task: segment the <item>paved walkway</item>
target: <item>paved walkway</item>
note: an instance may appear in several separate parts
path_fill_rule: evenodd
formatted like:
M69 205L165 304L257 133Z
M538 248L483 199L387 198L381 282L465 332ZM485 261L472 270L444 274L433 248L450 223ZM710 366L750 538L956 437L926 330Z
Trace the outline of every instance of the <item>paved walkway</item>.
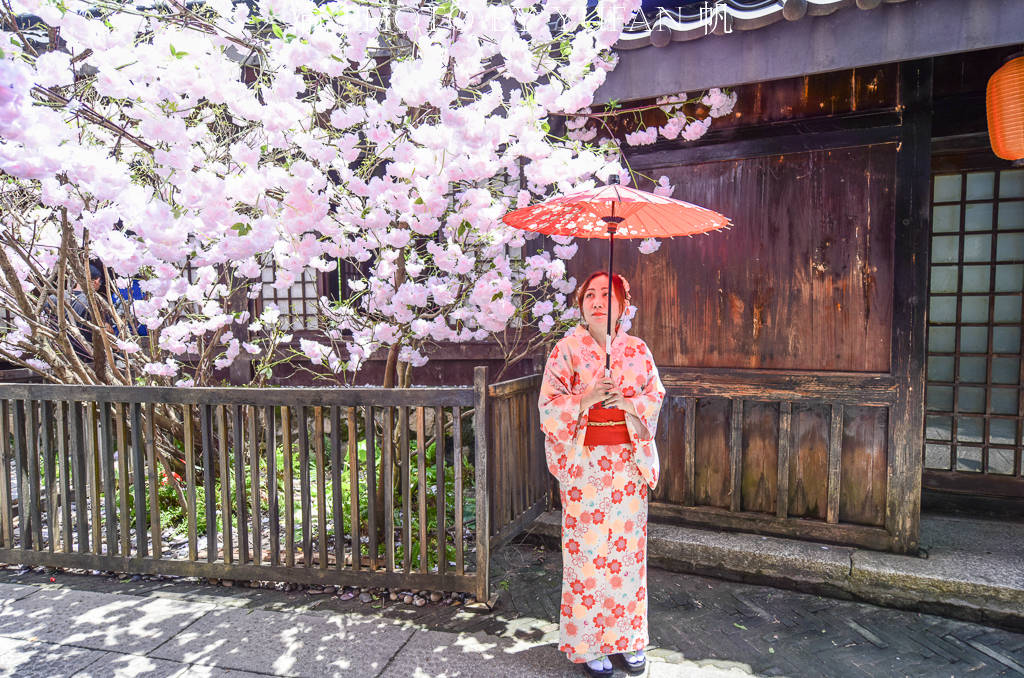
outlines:
M674 571L837 596L887 606L1024 629L1024 521L999 521L925 514L921 519L921 554L915 557L846 546L828 545L807 541L745 533L717 531L659 522L649 524L648 546L650 562ZM561 517L556 511L540 515L530 532L554 548L559 547Z
M555 650L560 572L559 553L520 543L500 550L495 569L495 587L502 592L502 604L497 612L483 616L459 608L341 601L337 596L222 586L187 580L100 577L58 574L53 584L40 569L19 575L15 569L0 570L0 676L307 676L406 677L507 676L517 678L584 675ZM830 676L1024 676L1024 635L969 623L763 587L654 570L650 574L652 641L655 645L648 675L656 677L747 678L752 675Z
M518 637L516 624L452 608L429 609L432 619L446 618L451 626L498 623L504 633L496 637L487 633L434 630L435 625L395 618L416 609L393 604L383 608L342 601L335 597L242 588L228 588L178 581L135 581L60 574L54 584L38 571L20 576L7 572L3 578L33 583L0 583L0 676L76 676L232 677L266 676L449 677L486 675L493 678L578 677L583 674L542 638ZM705 666L685 660L652 659L648 674L655 677L746 678L750 673L731 666ZM538 620L529 620L526 626L536 627Z

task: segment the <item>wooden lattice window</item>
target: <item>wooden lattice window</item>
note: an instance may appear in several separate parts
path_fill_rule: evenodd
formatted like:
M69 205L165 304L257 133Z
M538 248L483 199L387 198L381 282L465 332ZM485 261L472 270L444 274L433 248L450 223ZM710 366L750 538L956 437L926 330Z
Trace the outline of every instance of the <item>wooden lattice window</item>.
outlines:
M319 273L312 269L304 269L301 276L285 289L277 289L274 285L276 278L276 268L273 264L263 267L261 303L263 308L273 303L280 310L288 328L293 331L318 329L318 301L320 294Z
M0 308L0 333L7 333L13 326L13 314L6 308Z
M932 222L927 358L925 469L1020 477L1021 469L1022 407L1022 293L1024 289L1024 169L936 173L932 182Z

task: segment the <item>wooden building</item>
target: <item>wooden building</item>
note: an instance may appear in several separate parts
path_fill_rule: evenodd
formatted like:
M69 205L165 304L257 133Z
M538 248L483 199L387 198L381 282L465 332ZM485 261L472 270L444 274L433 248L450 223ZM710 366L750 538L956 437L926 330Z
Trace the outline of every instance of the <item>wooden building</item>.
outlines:
M1024 504L1021 303L1024 286L1024 171L994 157L988 145L984 98L986 80L1024 41L1024 2L1004 0L688 0L644 3L644 12L617 45L621 61L598 94L600 100L642 104L663 95L724 85L738 92L738 107L698 142L665 142L627 150L631 168L648 177L669 176L676 197L710 207L733 218L732 231L665 242L656 254L642 256L629 244L617 248L616 267L631 280L639 314L633 330L651 345L669 391L658 434L665 474L652 502L652 516L662 519L915 553L922 499L966 497L975 506L992 497L1017 510ZM497 347L482 343L444 347L413 378L419 384L470 384L473 365L488 365L493 376L503 366ZM316 332L315 299L343 292L345 270L275 291L268 270L264 298L287 310L297 333ZM570 270L579 278L604 265L605 244L583 242ZM379 384L384 361L372 361L360 381ZM529 363L505 371L504 379L530 372ZM277 383L299 384L304 375L281 374Z
M1024 40L1024 3L974 0L761 2L720 0L713 12L686 1L637 25L619 42L620 63L598 95L605 101L640 102L676 92L730 85L738 94L737 108L698 142L663 141L627 151L632 169L650 177L669 176L677 197L731 216L734 228L713 235L665 241L658 252L643 257L629 244L616 249L616 267L630 279L639 313L633 330L650 344L669 392L658 434L665 475L652 500L652 516L711 526L801 537L903 552L916 552L922 489L1022 499L1021 299L1024 282L1024 172L990 153L985 123L984 89L987 79ZM604 265L606 245L583 243L571 271L578 277Z

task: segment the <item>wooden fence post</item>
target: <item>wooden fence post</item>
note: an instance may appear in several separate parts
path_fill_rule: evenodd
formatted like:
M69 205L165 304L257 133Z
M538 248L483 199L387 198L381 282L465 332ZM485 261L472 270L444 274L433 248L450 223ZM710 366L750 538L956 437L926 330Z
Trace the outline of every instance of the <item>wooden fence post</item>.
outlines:
M484 366L474 367L474 409L473 418L475 441L475 464L477 567L476 577L477 583L476 597L478 602L486 603L489 597L490 525L490 498L488 488L488 433L487 429L488 417L488 368Z

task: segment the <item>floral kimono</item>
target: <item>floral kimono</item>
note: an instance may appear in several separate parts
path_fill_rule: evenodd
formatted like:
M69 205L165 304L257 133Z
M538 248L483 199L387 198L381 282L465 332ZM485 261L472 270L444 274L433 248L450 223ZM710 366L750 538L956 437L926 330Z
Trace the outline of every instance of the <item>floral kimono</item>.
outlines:
M664 391L649 349L641 339L619 332L612 345L611 374L623 395L632 402L647 431L641 433L627 416L630 444L584 446L589 412L581 410L582 395L591 383L604 377L605 351L582 326L578 326L557 343L546 364L539 403L548 469L559 481L562 508L563 584L562 588L559 649L577 664L607 654L644 649L648 643L646 574L647 495L657 484L660 462L653 439Z

